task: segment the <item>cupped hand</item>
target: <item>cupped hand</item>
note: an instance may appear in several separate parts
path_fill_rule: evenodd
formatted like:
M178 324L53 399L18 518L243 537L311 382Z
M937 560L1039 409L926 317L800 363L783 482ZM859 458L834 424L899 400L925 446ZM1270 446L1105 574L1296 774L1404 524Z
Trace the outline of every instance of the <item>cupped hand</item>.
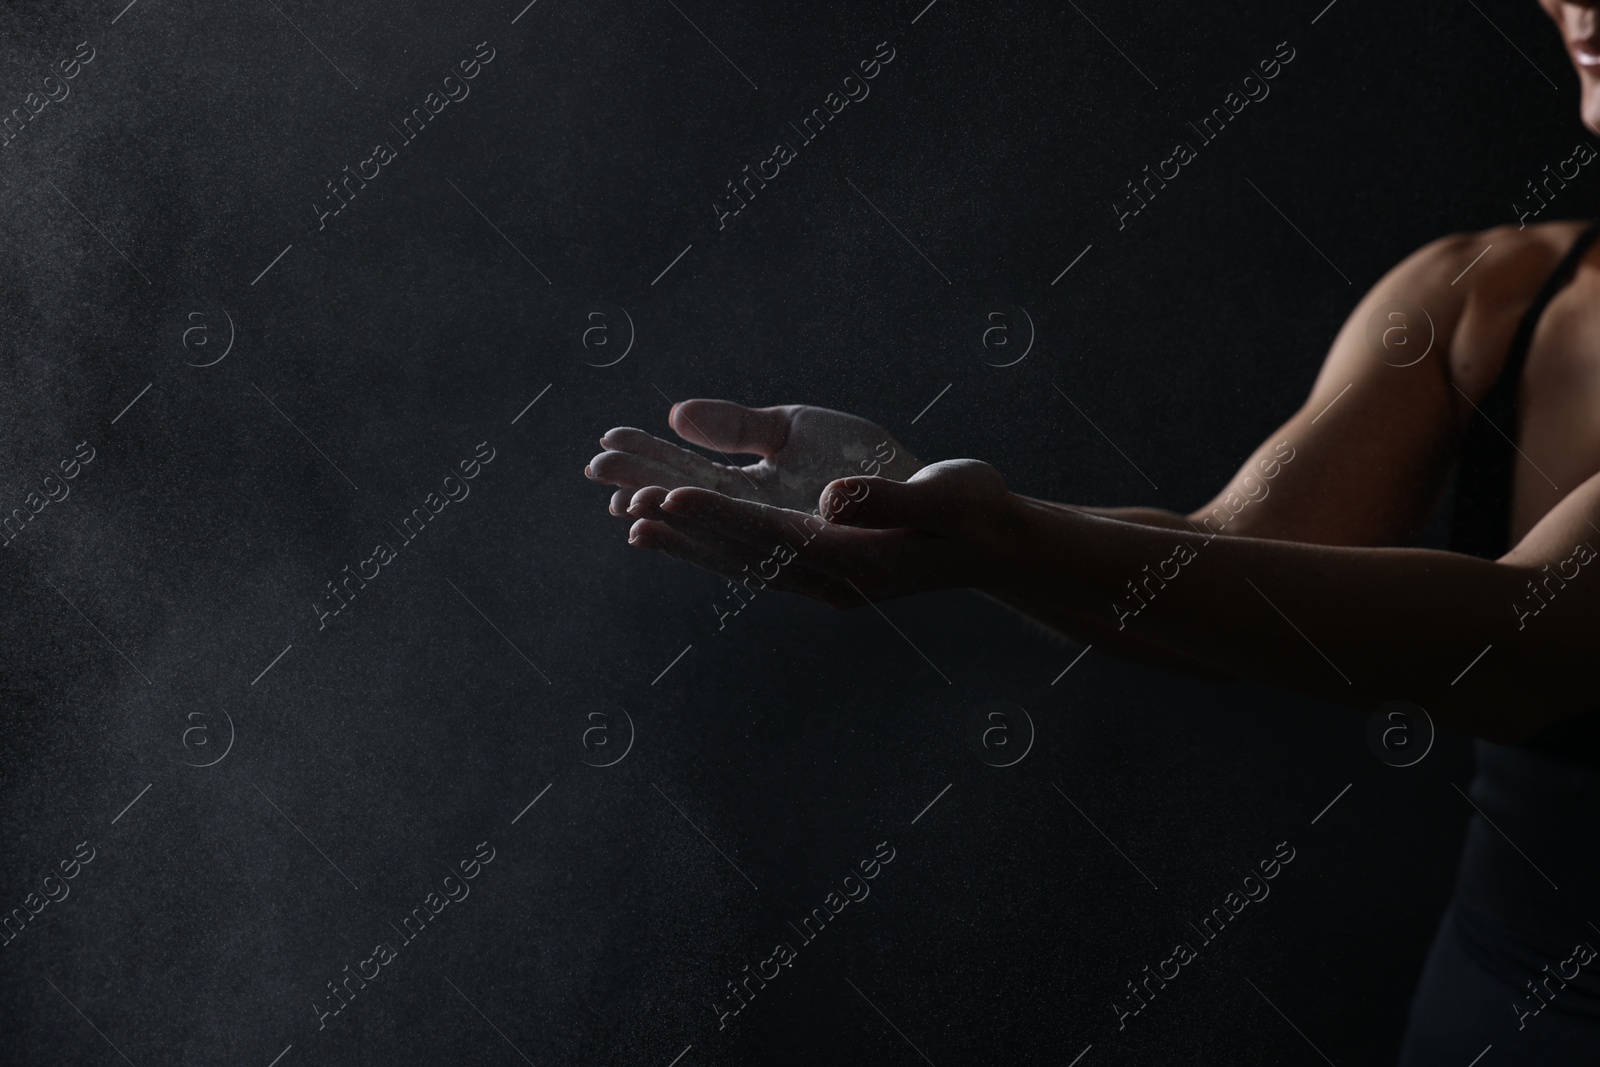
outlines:
M1002 477L987 463L963 459L930 464L903 482L881 477L855 476L830 482L819 497L820 518L809 512L741 499L705 488L648 486L634 495L627 511L634 520L629 543L678 558L725 576L749 593L768 587L799 593L840 608L936 589L981 585L996 574L1006 558L1006 536L1019 500L1007 491Z
M673 404L667 420L679 438L717 453L721 463L635 428L621 427L609 430L599 441L605 450L594 457L584 471L590 479L619 487L609 509L616 515L625 515L635 492L646 487L707 489L730 498L811 512L823 488L835 479L851 475L878 476L902 482L924 466L888 432L868 420L839 411L804 405L751 408L723 400L693 399ZM758 461L741 465L733 460L734 455L755 455Z

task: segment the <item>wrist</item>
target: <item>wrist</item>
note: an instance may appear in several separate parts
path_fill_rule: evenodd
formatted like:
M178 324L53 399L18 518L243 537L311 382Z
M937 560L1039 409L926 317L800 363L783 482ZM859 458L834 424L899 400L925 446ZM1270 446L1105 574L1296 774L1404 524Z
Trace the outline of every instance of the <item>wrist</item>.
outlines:
M981 592L1002 599L1028 581L1039 579L1040 554L1029 547L1036 544L1039 520L1047 513L1053 513L1053 509L1029 498L1007 490L986 510L976 532L972 580L967 584Z

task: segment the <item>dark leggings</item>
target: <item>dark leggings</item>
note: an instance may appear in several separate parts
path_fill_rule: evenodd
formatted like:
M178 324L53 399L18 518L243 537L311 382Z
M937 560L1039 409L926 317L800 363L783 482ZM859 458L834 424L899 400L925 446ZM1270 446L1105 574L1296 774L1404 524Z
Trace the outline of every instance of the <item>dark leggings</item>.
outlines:
M1412 1002L1408 1026L1399 1061L1400 1067L1467 1067L1490 1045L1494 1046L1477 1067L1524 1064L1546 1067L1596 1067L1600 1056L1600 958L1578 968L1578 977L1562 985L1558 977L1539 987L1553 991L1553 998L1536 1014L1532 1011L1540 1002L1523 982L1542 979L1564 967L1568 974L1577 966L1573 950L1579 940L1600 949L1600 935L1575 936L1567 943L1535 942L1457 901L1445 912Z
M1600 918L1600 770L1527 749L1479 743L1471 798L1484 814L1472 815L1454 896L1440 924L1415 993L1399 1062L1402 1067L1466 1067L1492 1045L1477 1067L1520 1064L1600 1066L1600 955L1600 931L1589 923Z

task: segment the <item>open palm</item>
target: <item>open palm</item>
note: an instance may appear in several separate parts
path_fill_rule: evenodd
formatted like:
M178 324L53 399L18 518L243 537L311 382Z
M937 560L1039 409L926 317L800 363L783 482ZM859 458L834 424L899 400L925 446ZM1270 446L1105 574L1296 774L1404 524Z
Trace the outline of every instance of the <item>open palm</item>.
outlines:
M731 497L809 513L816 505L822 489L832 480L852 475L878 476L902 482L924 466L883 428L854 415L804 404L753 409L723 400L693 399L674 404L667 421L681 439L716 452L721 463L635 428L621 427L610 430L599 440L605 450L592 459L585 472L591 479L619 487L611 502L611 513L623 516L636 490L652 485L664 488L699 487ZM740 466L732 458L737 455L758 455L758 461Z

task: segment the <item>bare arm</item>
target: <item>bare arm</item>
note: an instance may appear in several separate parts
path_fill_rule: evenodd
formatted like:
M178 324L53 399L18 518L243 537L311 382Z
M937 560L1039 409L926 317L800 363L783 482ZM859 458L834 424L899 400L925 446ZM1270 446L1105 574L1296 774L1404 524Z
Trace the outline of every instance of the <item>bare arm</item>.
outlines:
M1591 635L1600 602L1600 474L1593 477L1551 511L1500 561L1423 549L1337 546L1159 528L1046 505L1009 493L994 468L970 459L932 464L907 481L853 477L832 482L821 498L824 520L695 488L641 490L643 514L631 531L633 542L730 575L773 555L773 544L791 544L789 557L766 581L843 608L940 587L971 586L1058 630L1077 633L1084 622L1139 639L1142 646L1216 671L1367 709L1394 698L1416 701L1444 725L1493 740L1517 740L1594 707Z
M1329 546L1399 546L1414 538L1438 504L1470 405L1451 383L1450 348L1475 290L1452 282L1483 246L1484 236L1468 235L1441 239L1419 250L1389 272L1354 309L1337 336L1302 407L1261 444L1213 499L1187 514L1152 508L1077 507L1035 500L1040 507L1083 513L1164 530L1198 532L1210 537L1253 537ZM1104 610L1080 619L1058 619L1057 628L1112 653L1209 677L1218 673L1172 650L1156 648L1138 631L1109 625Z
M1583 636L1600 612L1600 570L1589 566L1600 538L1600 480L1597 475L1555 508L1506 556L1496 562L1437 551L1401 548L1356 548L1162 530L1107 518L1046 508L1019 497L995 532L994 569L979 588L1047 624L1097 614L1158 647L1213 668L1326 699L1370 708L1388 699L1410 699L1427 708L1446 725L1495 740L1521 739L1552 723L1594 709L1592 657Z
M1212 532L1332 545L1392 545L1405 543L1419 531L1438 501L1468 405L1451 384L1449 360L1456 331L1474 289L1452 282L1484 244L1479 234L1447 237L1423 247L1387 273L1354 308L1336 338L1302 407L1264 440L1214 498L1185 516L1148 509L1079 509L1115 518L1176 528L1209 521ZM1391 307L1403 299L1411 308Z
M1434 507L1467 415L1493 381L1517 318L1560 250L1558 239L1511 246L1496 270L1456 287L1479 239L1447 238L1410 257L1363 300L1340 333L1305 406L1260 447L1226 490L1189 516L1146 509L1104 511L1036 501L1010 492L994 468L971 459L924 466L907 480L852 476L829 483L819 502L829 521L811 526L771 583L841 607L953 585L977 588L1063 633L1139 658L1273 683L1299 692L1368 708L1395 697L1418 701L1446 725L1499 741L1520 738L1593 708L1583 635L1600 611L1600 578L1585 574L1600 542L1600 474L1556 503L1509 554L1497 561L1402 547ZM646 488L632 499L632 542L732 575L761 561L806 516L693 488ZM1401 320L1390 315L1395 298L1410 302ZM1408 332L1386 346L1381 332L1396 328ZM1369 343L1368 323L1376 323L1380 343Z

